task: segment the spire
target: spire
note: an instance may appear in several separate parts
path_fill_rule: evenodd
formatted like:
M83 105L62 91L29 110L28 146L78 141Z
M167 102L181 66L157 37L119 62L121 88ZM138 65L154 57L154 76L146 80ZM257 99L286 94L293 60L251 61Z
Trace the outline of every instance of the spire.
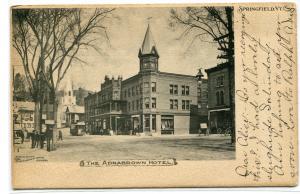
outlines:
M148 25L144 39L141 49L141 54L155 54L157 52L156 49L155 44L152 33L151 34L150 25L148 22ZM155 51L152 50L154 47Z

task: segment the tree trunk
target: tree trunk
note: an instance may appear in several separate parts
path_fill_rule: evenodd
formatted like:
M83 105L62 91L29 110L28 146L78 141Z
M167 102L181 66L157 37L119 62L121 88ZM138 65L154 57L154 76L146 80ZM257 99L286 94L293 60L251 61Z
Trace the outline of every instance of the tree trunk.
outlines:
M34 129L38 131L39 131L41 130L40 125L41 122L40 117L40 103L39 101L35 101L34 104L35 104L34 115L34 126L35 124Z
M231 143L235 143L235 97L234 99L235 91L235 73L234 68L235 70L234 64L235 66L234 59L234 37L232 15L233 17L233 9L230 7L226 7L225 9L228 22L228 33L229 37L228 48L228 53L227 53L229 57L229 67L228 71L229 77L229 91L230 103L231 123L231 129L232 127L231 134Z

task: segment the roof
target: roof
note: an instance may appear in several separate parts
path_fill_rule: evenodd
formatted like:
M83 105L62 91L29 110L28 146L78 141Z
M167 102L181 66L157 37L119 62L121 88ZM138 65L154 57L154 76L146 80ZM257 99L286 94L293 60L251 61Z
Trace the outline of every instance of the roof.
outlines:
M224 69L228 67L229 65L229 63L228 62L224 62L226 63L218 64L217 66L207 69L205 69L206 74L207 73L210 73Z
M182 77L194 79L197 79L196 76L192 75L180 74L174 73L164 72L160 72L159 70L158 75L161 76L167 76ZM140 78L143 75L139 73L126 79L122 81L122 84L126 84L128 82L132 81L132 80ZM152 72L147 72L150 73Z
M34 102L26 101L14 101L13 104L13 110L14 112L23 111L34 111L35 107L35 106Z
M150 25L149 23L145 34L145 35L142 45L141 50L141 54L152 54L154 53L152 52L157 52L156 49L156 48L153 36L151 32ZM153 50L154 48L154 51Z
M167 76L171 76L184 77L188 78L197 79L196 76L192 75L180 74L175 73L163 72L159 72L159 75Z
M122 81L122 84L126 84L126 83L131 81L132 80L139 78L141 75L142 74L137 74L135 75L134 75Z
M68 106L66 110L66 112L73 113L84 113L84 106L72 105L70 106Z

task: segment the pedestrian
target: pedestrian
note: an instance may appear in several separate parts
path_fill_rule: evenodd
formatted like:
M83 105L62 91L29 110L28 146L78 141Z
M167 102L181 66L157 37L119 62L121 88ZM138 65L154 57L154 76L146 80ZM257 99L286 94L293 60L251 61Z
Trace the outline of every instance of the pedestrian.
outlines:
M61 130L59 130L58 134L59 132L58 140L61 140L62 142L63 138L63 135Z
M32 145L31 143L31 148L35 148L36 139L35 135L37 134L35 133L36 131L37 130L33 130L31 134L31 139Z
M44 132L40 134L40 148L43 149L44 147L45 137L45 133Z
M36 131L35 140L35 147L38 148L40 143L40 135L38 131Z
M21 138L21 142L23 145L24 139L24 134L23 129L22 131L21 129L19 134Z
M210 128L208 126L206 129L206 135L209 136L210 134Z

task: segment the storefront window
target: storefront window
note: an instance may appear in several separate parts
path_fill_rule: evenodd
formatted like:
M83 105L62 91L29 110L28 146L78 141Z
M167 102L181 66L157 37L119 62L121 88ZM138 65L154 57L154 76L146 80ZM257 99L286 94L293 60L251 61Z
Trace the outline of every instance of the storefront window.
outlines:
M152 115L152 130L155 130L156 132L156 115Z
M174 116L162 116L161 123L161 129L163 130L174 129Z
M145 121L145 122L144 125L145 123L145 128L150 128L150 115L145 115L144 119L145 118L144 122Z

